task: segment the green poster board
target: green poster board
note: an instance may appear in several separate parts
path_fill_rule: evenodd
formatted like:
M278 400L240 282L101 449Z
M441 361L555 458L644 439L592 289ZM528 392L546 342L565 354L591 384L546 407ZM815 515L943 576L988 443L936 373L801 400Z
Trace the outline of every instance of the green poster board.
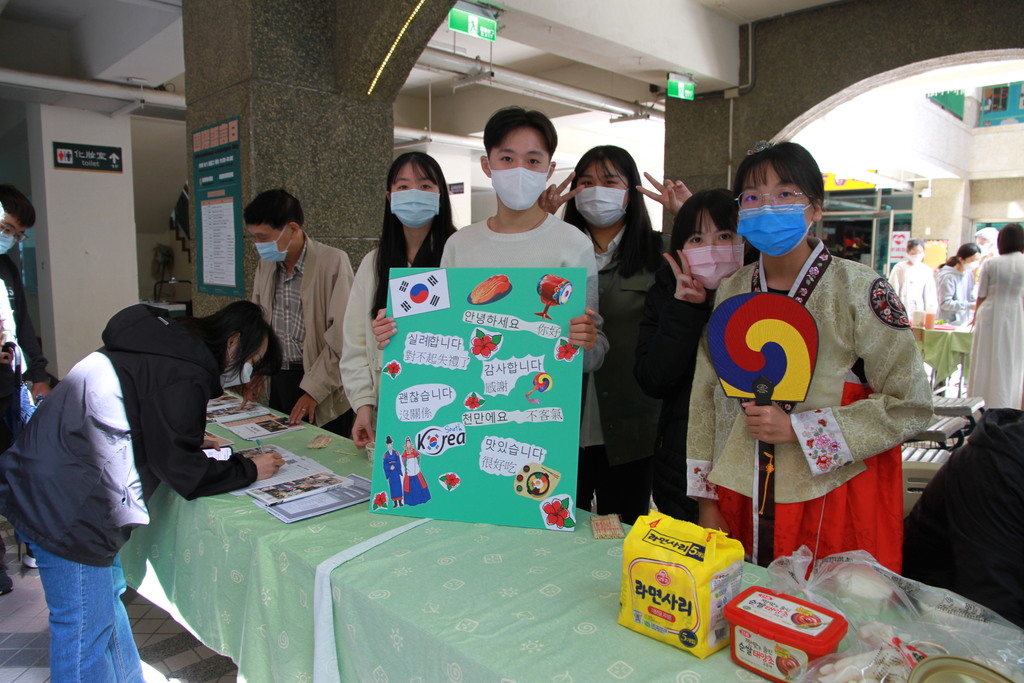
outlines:
M583 351L568 342L569 321L585 311L586 270L581 268L513 268L509 269L455 268L447 269L391 269L388 314L396 318L398 332L384 350L375 448L371 510L380 513L565 531L574 531Z
M242 225L240 119L236 117L192 132L194 207L198 284L198 292L241 298L245 295L241 254L243 243Z

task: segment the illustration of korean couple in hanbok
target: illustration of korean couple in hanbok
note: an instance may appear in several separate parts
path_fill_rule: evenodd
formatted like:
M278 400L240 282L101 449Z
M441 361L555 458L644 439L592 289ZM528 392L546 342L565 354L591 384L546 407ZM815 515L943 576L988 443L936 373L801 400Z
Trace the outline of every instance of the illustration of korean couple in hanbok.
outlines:
M425 503L430 500L431 496L421 468L421 455L413 446L411 438L406 436L403 452L399 454L394 447L392 438L389 434L386 438L386 449L383 459L384 473L389 485L389 494L394 508Z

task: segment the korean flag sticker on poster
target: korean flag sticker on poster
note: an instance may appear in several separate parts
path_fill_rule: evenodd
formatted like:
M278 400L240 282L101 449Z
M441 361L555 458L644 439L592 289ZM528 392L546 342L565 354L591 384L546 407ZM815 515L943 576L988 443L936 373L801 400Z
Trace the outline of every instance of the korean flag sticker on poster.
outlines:
M389 294L393 306L391 317L399 318L431 311L446 309L450 307L447 274L444 268L395 278L389 280Z
M388 314L397 319L397 332L383 351L382 369L386 377L380 384L371 506L372 512L572 532L576 527L575 495L577 479L583 357L585 352L568 342L570 321L585 311L586 269L576 268L453 268L445 270L391 269Z

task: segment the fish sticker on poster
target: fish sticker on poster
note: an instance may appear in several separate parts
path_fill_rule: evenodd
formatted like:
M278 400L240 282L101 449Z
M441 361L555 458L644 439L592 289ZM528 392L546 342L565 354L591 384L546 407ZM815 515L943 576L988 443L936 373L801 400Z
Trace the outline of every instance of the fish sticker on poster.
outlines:
M412 275L401 276L389 280L389 291L393 308L391 317L400 318L427 312L448 309L450 304L447 273L443 268Z

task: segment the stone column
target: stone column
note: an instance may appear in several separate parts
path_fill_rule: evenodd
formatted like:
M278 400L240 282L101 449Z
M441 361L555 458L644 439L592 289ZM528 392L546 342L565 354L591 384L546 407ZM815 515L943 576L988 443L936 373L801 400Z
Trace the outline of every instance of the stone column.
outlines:
M354 268L374 244L380 230L386 172L391 161L393 138L392 103L413 64L454 2L449 0L378 0L372 3L343 0L186 0L183 7L188 132L237 116L240 117L243 205L263 190L282 186L301 200L306 216L306 230L316 239L348 251ZM226 304L228 298L195 292L194 309L197 315L207 314ZM254 248L243 249L244 281L249 295L257 259Z

